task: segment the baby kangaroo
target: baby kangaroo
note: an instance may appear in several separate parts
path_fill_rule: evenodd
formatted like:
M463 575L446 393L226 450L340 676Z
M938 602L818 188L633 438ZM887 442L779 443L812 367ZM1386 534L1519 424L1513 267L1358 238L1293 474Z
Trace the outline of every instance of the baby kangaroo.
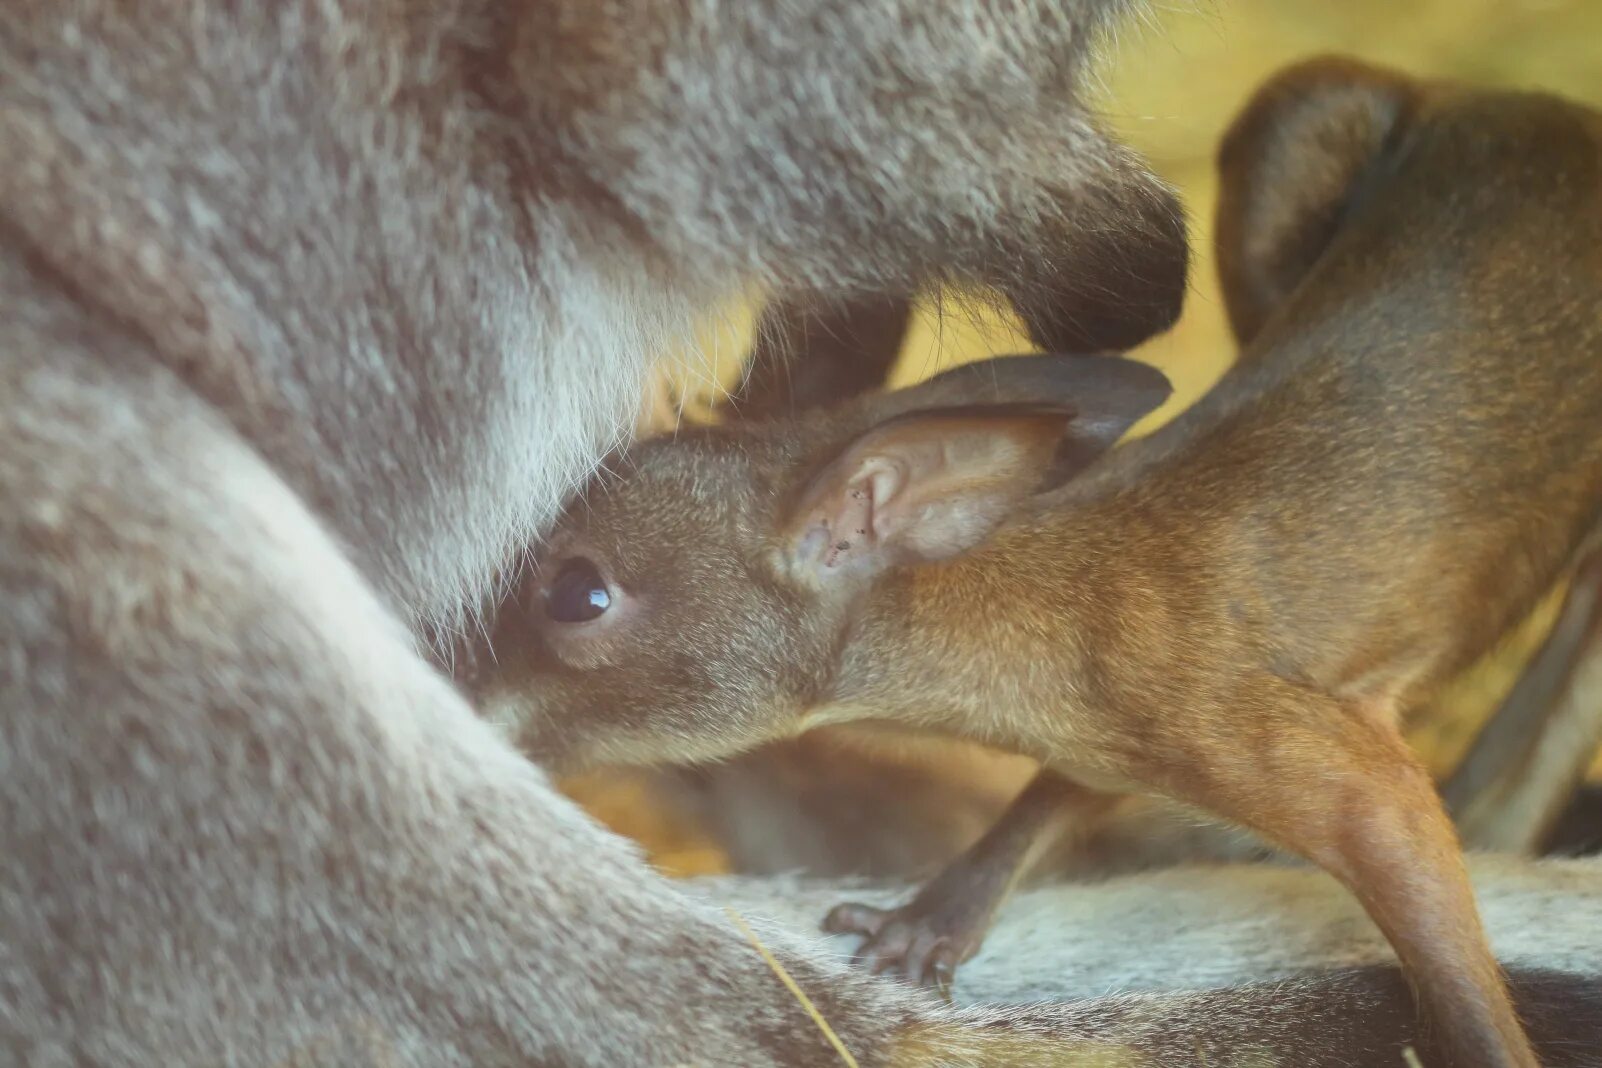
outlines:
M1168 394L1160 373L1122 358L1011 358L963 367L911 389L763 424L696 431L641 446L568 512L515 611L502 613L486 700L540 755L573 763L682 761L716 757L825 724L870 720L975 739L1035 756L1046 768L992 833L902 911L844 907L829 922L878 937L870 955L934 979L975 948L993 908L1044 841L1127 791L1161 794L1237 822L1326 869L1354 892L1395 948L1454 1066L1536 1068L1485 938L1453 828L1430 779L1401 738L1398 720L1428 690L1489 649L1584 552L1602 509L1602 116L1548 96L1470 91L1328 59L1289 70L1261 90L1226 139L1220 256L1244 355L1212 393L1154 435L1104 455L1127 428Z

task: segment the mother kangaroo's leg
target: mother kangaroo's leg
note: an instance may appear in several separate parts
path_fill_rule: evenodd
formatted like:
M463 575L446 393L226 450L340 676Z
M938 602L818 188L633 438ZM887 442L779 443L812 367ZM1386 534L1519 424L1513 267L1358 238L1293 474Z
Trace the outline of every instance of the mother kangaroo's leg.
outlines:
M543 774L512 752L429 666L313 517L223 421L171 376L143 360L137 343L62 320L11 333L32 343L0 364L0 709L0 1060L15 1063L150 1064L838 1064L837 1055L809 1014L722 912L690 901L554 795ZM928 1001L791 949L781 935L771 948L862 1064L888 1063L903 1040L963 1059L964 1039Z

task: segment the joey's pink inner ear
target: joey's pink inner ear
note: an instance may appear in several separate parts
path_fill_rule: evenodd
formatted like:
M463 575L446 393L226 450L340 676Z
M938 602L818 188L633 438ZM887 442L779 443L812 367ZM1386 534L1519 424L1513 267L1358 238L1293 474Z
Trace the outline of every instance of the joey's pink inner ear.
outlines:
M955 556L974 548L1040 486L1075 415L1067 409L1025 405L998 406L913 413L890 420L865 433L807 480L780 532L781 551L795 576L813 584L870 577L892 566Z

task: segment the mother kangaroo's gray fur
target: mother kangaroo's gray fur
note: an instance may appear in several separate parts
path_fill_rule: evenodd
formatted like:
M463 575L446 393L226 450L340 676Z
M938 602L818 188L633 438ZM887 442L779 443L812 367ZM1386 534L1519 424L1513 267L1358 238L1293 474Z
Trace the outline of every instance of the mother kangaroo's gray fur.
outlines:
M1021 1005L1050 1001L1062 1006L1053 1026L1096 1035L1138 1034L1139 1064L1319 1068L1404 1068L1409 1047L1425 1065L1444 1064L1431 1041L1450 1020L1420 1032L1392 950L1359 905L1325 874L1300 866L1183 864L1166 870L1024 891L1004 907L983 948L958 972L952 994L958 1005ZM1546 1068L1602 1067L1602 880L1602 858L1530 860L1482 854L1469 861L1492 946L1508 970L1521 1014ZM736 909L763 934L814 928L817 915L847 897L887 905L911 896L909 887L770 877L720 877L696 880L693 889ZM844 958L856 948L855 936L835 936L827 947Z
M837 1063L813 1022L719 909L649 873L632 848L598 828L473 713L425 654L473 623L501 568L621 432L651 356L700 309L745 285L894 291L948 278L995 285L1017 302L1041 343L1084 349L1127 345L1172 321L1184 282L1183 228L1171 196L1075 103L1082 66L1117 0L507 0L118 3L113 0L15 0L0 11L0 1037L0 1062L29 1065L736 1065ZM849 969L804 939L772 934L773 951L863 1064L1198 1062L1175 1037L1196 1015L1081 1006L952 1010Z

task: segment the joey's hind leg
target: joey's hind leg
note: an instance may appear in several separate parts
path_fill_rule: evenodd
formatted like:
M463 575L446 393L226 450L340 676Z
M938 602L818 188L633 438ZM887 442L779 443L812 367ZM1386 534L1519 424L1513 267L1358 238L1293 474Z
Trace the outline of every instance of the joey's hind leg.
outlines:
M866 939L856 954L877 972L896 971L920 985L933 985L947 996L957 965L970 958L980 946L998 907L1038 860L1078 818L1097 816L1111 804L1112 797L1091 792L1045 769L1037 774L985 835L923 887L909 903L895 908L880 908L847 902L832 909L823 922L825 932L861 934Z
M1447 1056L1442 1063L1461 1068L1536 1068L1537 1064L1487 940L1456 834L1433 782L1383 711L1355 705L1279 679L1263 679L1249 696L1253 720L1226 737L1216 732L1176 730L1166 751L1186 754L1139 772L1160 789L1240 823L1324 868L1353 892L1396 951Z

